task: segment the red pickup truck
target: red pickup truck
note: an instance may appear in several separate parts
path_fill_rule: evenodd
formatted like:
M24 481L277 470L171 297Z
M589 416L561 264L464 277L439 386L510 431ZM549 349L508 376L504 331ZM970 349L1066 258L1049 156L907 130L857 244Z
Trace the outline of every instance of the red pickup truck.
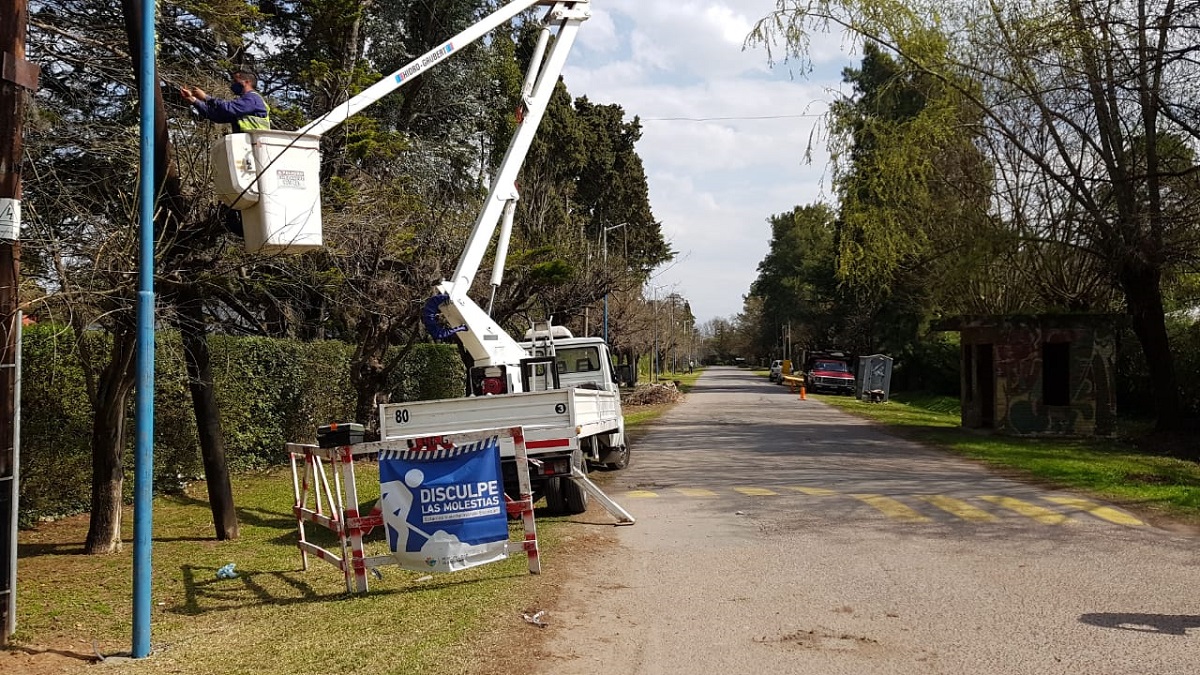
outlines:
M804 374L805 384L807 391L815 393L824 391L841 394L853 395L855 391L855 379L851 366L851 359L840 352L812 352L806 355Z

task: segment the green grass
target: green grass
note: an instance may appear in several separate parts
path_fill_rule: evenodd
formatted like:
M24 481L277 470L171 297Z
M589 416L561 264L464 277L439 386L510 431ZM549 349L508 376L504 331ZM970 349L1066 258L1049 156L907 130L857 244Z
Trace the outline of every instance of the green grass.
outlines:
M645 425L661 416L669 406L669 404L652 405L632 407L627 410L625 414L626 429L631 432Z
M1134 436L1117 439L1058 439L1010 437L962 429L960 425L959 401L955 398L924 395L900 395L883 405L864 403L850 397L820 396L813 397L846 411L888 425L898 434L1058 487L1078 489L1130 506L1192 522L1200 522L1200 464L1140 451ZM1124 426L1139 435L1145 432L1144 422Z
M702 372L703 368L696 368L693 372L689 373L685 371L679 372L668 372L663 375L662 379L677 382L680 390L684 393L689 392L695 384Z
M152 659L106 664L105 673L166 672L183 674L331 672L383 674L425 672L454 673L480 672L468 660L477 650L512 628L532 598L553 584L554 569L589 535L567 519L538 516L538 533L546 575L528 575L526 556L517 552L504 562L455 573L432 576L385 566L382 578L370 577L368 594L346 593L341 571L310 555L308 572L300 567L290 470L279 469L234 479L241 537L229 542L216 542L203 483L181 496L160 496L154 500L152 563ZM86 514L20 532L18 572L18 629L13 641L19 651L37 652L54 663L38 672L83 672L95 650L107 655L129 651L132 641L132 543L117 555L91 556L81 554L88 524ZM379 494L371 464L361 464L357 473L361 502L369 506ZM634 433L669 408L671 403L632 410L626 425ZM327 529L307 524L308 538L336 551L336 539ZM663 380L677 380L686 392L701 373L666 373ZM369 539L367 555L383 553L386 546L378 529ZM238 579L218 579L216 569L235 562ZM124 513L124 541L132 542L132 512ZM513 538L520 539L520 525L514 525Z
M518 551L504 562L453 574L431 576L394 567L382 567L382 578L369 577L369 594L347 594L340 570L310 555L308 572L302 571L291 507L293 499L290 471L279 470L236 479L234 487L241 531L238 540L220 543L212 539L211 514L202 488L185 496L156 498L154 505L152 658L134 663L108 665L105 672L244 673L344 672L349 673L414 673L439 663L438 672L467 672L467 645L474 634L517 621L527 594L540 580L528 574L526 557ZM85 515L22 532L19 549L18 624L15 644L78 655L62 668L85 667L80 659L93 653L93 640L104 655L129 651L132 638L132 545L120 554L101 556L81 555L87 524ZM538 532L545 565L552 565L570 526L563 518L538 518ZM360 495L373 502L379 487L366 464L358 468ZM327 530L307 524L308 537L336 550L336 539ZM384 552L386 545L377 529L368 543L368 554ZM236 563L237 579L218 579L215 570L228 563Z

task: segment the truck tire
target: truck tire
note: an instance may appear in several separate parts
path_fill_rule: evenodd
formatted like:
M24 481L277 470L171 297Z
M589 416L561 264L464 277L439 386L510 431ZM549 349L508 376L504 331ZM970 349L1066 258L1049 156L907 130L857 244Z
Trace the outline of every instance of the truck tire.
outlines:
M588 504L588 495L581 485L571 478L563 477L561 481L561 490L564 508L564 512L569 515L577 515L586 512ZM572 456L572 465L579 468L584 474L588 473L587 462L581 449L577 449Z
M622 445L615 461L608 462L604 465L605 469L611 471L624 469L628 467L630 458L628 445Z
M565 514L567 509L564 494L564 483L574 484L567 477L549 477L545 484L545 496L547 508L550 515L560 515Z
M586 491L575 481L569 478L560 478L564 509L564 513L568 515L577 515L586 512L588 504L588 496Z

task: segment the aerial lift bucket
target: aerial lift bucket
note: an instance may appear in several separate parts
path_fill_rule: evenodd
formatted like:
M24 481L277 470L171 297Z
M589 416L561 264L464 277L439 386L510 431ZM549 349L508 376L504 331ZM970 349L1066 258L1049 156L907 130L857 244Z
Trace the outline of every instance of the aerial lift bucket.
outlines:
M321 247L323 242L320 203L320 136L277 130L254 130L249 132L228 134L213 144L211 154L217 196L227 207L241 212L246 252L254 253L299 253Z

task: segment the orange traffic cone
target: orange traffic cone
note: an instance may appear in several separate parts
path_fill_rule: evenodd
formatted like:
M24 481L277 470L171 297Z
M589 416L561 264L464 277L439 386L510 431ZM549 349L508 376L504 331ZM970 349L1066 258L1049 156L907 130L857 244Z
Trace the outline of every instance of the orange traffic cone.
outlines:
M806 400L806 389L803 383L799 386L800 400Z

